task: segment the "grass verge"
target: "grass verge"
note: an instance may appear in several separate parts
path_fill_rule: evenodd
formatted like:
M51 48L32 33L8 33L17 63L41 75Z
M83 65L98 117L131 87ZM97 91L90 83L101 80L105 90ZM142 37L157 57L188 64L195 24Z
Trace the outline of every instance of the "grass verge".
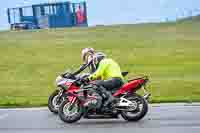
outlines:
M130 73L128 78L132 78L136 75L148 75L150 78L149 89L152 95L151 102L155 103L162 102L195 102L200 101L200 68L200 37L199 21L194 19L172 23L150 24L124 25L102 27L82 28L56 29L48 29L44 30L0 32L0 106L15 107L46 106L47 102L48 96L55 88L54 81L57 75L69 68L73 70L77 68L81 62L80 55L81 49L85 47L93 47L96 49L103 51L110 57L116 60L120 65L122 70L129 71Z

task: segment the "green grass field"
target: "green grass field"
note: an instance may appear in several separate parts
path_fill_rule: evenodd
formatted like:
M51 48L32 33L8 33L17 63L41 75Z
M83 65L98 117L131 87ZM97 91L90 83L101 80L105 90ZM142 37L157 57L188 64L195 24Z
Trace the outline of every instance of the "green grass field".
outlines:
M154 102L191 102L200 101L200 27L200 20L196 18L174 23L146 24L129 25L107 26L103 26L87 28L50 29L48 30L24 31L0 32L0 106L40 106L46 105L49 94L55 89L54 82L57 75L67 69L76 69L79 65L81 63L80 54L81 49L85 47L93 47L96 49L103 51L112 58L119 62L122 70L130 71L129 78L139 75L149 75L151 81L149 85L149 89L152 94L151 101Z

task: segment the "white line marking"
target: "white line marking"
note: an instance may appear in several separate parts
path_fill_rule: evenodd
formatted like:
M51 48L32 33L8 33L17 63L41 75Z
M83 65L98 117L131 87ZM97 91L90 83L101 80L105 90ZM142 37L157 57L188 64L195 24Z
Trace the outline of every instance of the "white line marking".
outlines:
M38 108L0 108L0 110L14 111L34 111L45 110L49 109L46 107L42 107Z
M5 118L8 117L8 114L2 114L4 115L0 115L0 120Z

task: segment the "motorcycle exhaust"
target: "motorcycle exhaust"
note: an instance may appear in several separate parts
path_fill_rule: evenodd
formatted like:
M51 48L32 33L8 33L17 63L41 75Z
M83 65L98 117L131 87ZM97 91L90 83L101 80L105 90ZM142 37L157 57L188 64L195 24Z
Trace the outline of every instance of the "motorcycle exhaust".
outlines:
M145 95L143 97L144 99L149 100L149 99L151 95L148 91L147 91L145 86L143 86L142 89Z
M145 94L143 97L144 99L149 100L149 99L151 95L152 94L147 93L149 94Z

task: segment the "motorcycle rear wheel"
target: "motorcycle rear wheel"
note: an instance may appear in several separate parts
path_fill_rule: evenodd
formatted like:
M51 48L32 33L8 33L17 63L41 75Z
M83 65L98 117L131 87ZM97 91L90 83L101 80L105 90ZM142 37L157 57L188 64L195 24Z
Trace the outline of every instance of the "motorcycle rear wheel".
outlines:
M141 103L140 104L140 105L136 105L138 106L137 110L129 111L121 111L121 115L125 120L130 121L138 121L140 120L147 114L148 110L148 104L146 100L141 96L137 94L132 95L134 96L127 97L128 100L133 101L137 100L137 104ZM133 116L132 116L129 114L137 114ZM142 109L141 110L139 106L140 106L141 104ZM139 111L139 112L136 111L140 110Z

